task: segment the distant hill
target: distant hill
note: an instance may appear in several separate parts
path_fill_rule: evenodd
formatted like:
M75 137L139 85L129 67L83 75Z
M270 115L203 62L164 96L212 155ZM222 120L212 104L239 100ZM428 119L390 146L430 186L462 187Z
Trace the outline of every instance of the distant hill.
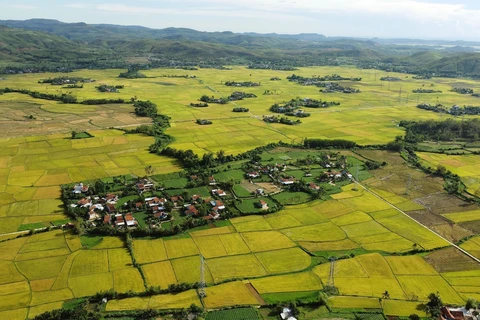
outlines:
M97 53L98 49L80 45L65 38L54 35L39 32L0 26L0 55L3 60L20 62L25 61L39 62L39 60L44 61L68 61L74 59L80 59L89 57Z
M153 29L139 26L126 26L103 24L69 23L45 19L32 19L23 21L9 20L0 20L0 72L35 71L48 70L52 71L79 68L125 68L129 66L129 61L134 61L142 67L175 66L188 66L203 63L220 65L231 64L243 64L295 66L352 64L362 67L421 74L452 76L466 75L480 78L480 53L475 52L476 42L454 41L395 39L363 39L339 37L326 37L320 34L306 33L297 35L220 32L205 32L184 28Z

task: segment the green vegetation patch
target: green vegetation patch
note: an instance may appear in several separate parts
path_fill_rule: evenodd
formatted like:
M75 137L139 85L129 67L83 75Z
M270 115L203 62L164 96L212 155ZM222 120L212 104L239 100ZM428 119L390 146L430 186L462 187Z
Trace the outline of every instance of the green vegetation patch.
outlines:
M223 310L219 310L213 311L208 313L205 319L208 320L251 320L262 319L256 310L252 308L236 308L234 309Z

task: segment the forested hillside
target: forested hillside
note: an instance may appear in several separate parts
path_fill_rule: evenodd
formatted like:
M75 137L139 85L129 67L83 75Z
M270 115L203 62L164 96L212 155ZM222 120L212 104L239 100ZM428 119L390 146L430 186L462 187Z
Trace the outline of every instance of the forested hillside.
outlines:
M441 47L451 42L419 40L417 45L410 45L401 40L363 39L328 37L318 34L302 34L294 35L218 32L204 32L183 28L152 29L138 26L98 25L90 25L83 23L64 23L56 20L33 19L24 21L0 20L0 72L20 72L66 70L80 68L96 68L127 67L133 63L144 68L166 66L184 67L202 64L209 65L247 64L259 68L279 68L318 65L355 65L361 68L375 68L389 71L408 72L422 75L455 77L460 76L480 77L480 54L475 52L473 46L477 43L453 42L454 47ZM41 59L42 64L36 63Z

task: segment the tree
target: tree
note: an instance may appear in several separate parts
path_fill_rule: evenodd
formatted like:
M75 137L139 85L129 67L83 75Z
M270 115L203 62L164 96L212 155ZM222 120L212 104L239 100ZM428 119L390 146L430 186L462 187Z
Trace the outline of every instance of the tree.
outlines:
M440 310L443 305L443 303L440 297L438 292L436 293L430 293L428 297L428 301L425 308L427 313L430 314L431 318L436 319L440 316L441 311Z
M408 316L409 320L420 320L420 317L416 314L412 314Z
M468 310L477 308L478 304L478 303L475 299L471 298L468 298L466 302L465 309L467 309Z
M71 133L71 139L75 139L77 135L77 132L73 130Z

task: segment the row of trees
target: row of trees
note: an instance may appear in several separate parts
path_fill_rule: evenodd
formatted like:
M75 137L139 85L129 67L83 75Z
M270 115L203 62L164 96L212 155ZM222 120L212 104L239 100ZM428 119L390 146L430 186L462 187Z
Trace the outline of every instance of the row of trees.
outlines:
M463 121L457 121L453 119L448 119L441 121L430 120L420 121L401 121L399 125L406 128L405 141L412 143L428 140L441 141L449 141L458 139L469 140L478 140L480 137L480 119L471 119Z

